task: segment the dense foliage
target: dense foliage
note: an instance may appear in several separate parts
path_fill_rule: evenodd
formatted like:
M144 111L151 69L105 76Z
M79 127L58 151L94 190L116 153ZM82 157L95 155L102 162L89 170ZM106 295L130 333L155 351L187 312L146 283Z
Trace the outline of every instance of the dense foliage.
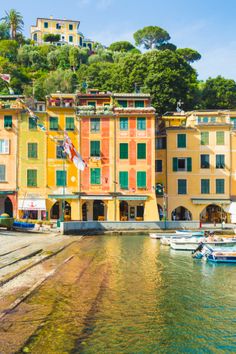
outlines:
M176 109L177 102L180 100L184 102L183 109L206 108L236 108L236 84L234 80L228 80L221 77L211 78L204 82L199 82L197 78L197 72L191 65L195 60L200 60L201 56L197 51L189 48L178 48L173 44L169 42L170 36L166 31L158 27L150 26L138 31L134 35L136 45L144 46L147 50L143 53L127 41L114 42L108 49L96 42L92 50L65 45L61 47L51 44L58 39L50 35L47 39L48 43L37 47L33 41L27 40L22 36L23 19L17 11L11 10L0 23L0 73L10 74L12 78L10 85L16 94L35 95L35 99L44 99L45 95L57 91L73 93L77 90L82 90L86 87L95 88L105 91L122 92L151 92L153 103L159 114ZM5 94L9 92L8 84L0 80L0 93Z

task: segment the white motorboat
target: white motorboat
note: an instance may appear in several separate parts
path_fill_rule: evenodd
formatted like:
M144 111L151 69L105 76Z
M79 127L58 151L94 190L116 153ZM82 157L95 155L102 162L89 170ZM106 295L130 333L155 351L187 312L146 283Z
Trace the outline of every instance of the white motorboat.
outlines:
M195 230L197 231L189 230L177 230L174 232L178 235L182 235L180 236L184 237L182 236L187 237L194 237L192 236L200 237L202 236L203 238L204 234L204 231L200 230L200 231Z
M157 239L169 238L175 236L177 236L173 233L149 233L150 238Z
M188 251L193 251L197 248L200 243L202 243L208 246L216 248L229 247L236 247L236 238L219 240L210 240L203 238L190 238L188 239L185 238L181 239L171 240L170 245L171 248L175 250Z

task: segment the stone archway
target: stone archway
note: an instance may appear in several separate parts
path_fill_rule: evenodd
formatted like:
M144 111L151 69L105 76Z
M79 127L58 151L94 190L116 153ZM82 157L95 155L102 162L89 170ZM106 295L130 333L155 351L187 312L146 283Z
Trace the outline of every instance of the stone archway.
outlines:
M86 202L84 204L83 202L82 209L82 221L87 221L88 219L88 206Z
M186 208L182 206L180 206L176 208L172 211L171 218L172 220L181 221L191 221L192 219L192 213Z
M101 200L94 200L93 205L93 220L96 221L100 220L101 221L105 219L105 211L104 202Z
M50 211L50 219L56 219L56 220L60 218L60 204L58 200L56 203L54 203Z
M125 201L121 201L120 204L120 221L127 221L128 219L128 203Z
M11 199L7 197L4 202L4 212L10 216L11 217L13 217L13 205L11 200L9 200Z
M222 207L216 204L213 204L206 206L202 211L200 215L200 219L202 222L215 223L220 223L223 221L225 221L227 216L226 213Z

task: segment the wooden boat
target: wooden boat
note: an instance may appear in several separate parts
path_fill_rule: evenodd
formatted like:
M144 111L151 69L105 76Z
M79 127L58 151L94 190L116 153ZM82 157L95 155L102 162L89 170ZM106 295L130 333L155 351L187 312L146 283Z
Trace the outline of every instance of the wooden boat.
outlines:
M208 246L213 247L221 248L224 247L236 247L236 238L232 239L214 240L208 240L204 238L190 238L188 239L185 238L181 239L171 240L170 245L171 248L175 250L186 251L194 251L201 243Z
M222 250L215 250L210 247L209 246L201 243L193 253L193 258L199 259L204 258L208 261L210 262L217 263L236 263L236 251L231 251L220 249Z

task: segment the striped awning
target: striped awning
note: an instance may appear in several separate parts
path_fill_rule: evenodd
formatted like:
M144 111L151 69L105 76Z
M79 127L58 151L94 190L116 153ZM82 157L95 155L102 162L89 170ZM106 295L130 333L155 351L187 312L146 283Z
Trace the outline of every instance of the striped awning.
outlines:
M222 199L206 198L191 198L192 203L195 204L207 205L212 204L224 205L227 204L227 205L231 203L230 199Z

